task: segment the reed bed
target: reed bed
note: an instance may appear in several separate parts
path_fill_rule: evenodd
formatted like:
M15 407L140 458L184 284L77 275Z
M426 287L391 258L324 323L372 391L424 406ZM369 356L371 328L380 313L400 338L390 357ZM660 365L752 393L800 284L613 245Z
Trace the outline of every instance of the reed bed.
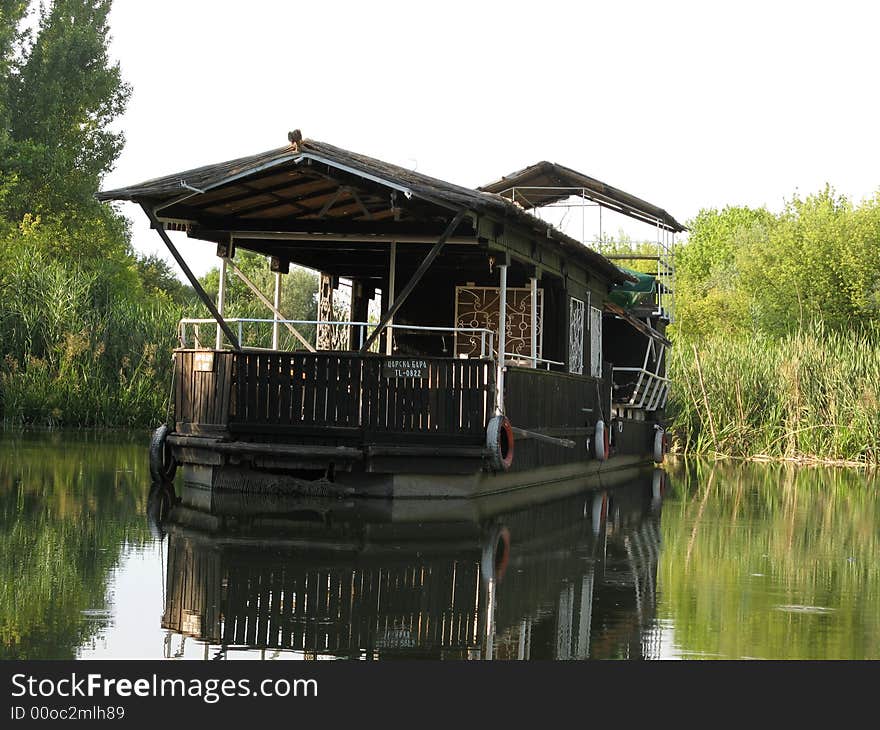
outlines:
M181 308L173 302L108 291L99 277L55 262L21 261L18 270L5 273L0 300L0 341L4 343L0 365L0 422L7 426L154 426L165 417L171 370L171 353Z
M832 461L871 464L880 463L880 336L873 330L856 333L825 333L819 326L812 332L802 331L779 338L758 335L751 338L720 336L698 344L678 343L671 353L669 364L673 387L669 407L670 424L677 452L749 458Z

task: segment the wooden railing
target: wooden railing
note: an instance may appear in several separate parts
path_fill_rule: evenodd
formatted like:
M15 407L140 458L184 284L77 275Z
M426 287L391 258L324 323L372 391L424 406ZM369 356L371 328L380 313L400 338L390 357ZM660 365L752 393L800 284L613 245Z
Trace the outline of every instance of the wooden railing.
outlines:
M515 425L525 428L565 428L584 427L602 417L608 422L610 408L609 387L606 381L586 376L553 372L523 367L508 367L505 382L505 400L507 415Z
M226 429L240 438L262 434L300 434L370 441L393 441L398 437L437 437L450 442L482 440L493 407L494 369L489 361L473 359L421 358L420 377L393 377L388 373L387 362L398 358L348 352L289 353L277 352L213 352L212 371L200 372L197 368L206 366L211 351L178 350L176 354L176 422L180 433L206 433Z
M176 429L180 433L207 434L226 431L228 427L232 389L232 375L234 367L234 355L231 351L215 352L200 350L177 350L175 354L174 393Z

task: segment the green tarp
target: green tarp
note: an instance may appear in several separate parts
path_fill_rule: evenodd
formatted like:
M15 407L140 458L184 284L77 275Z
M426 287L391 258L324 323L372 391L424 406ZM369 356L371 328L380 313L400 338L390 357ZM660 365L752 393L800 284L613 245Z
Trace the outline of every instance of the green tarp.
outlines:
M656 292L657 283L654 275L636 271L623 266L617 266L624 272L636 278L637 282L628 282L614 287L610 293L611 300L625 309L630 309L643 302L652 300L653 296Z

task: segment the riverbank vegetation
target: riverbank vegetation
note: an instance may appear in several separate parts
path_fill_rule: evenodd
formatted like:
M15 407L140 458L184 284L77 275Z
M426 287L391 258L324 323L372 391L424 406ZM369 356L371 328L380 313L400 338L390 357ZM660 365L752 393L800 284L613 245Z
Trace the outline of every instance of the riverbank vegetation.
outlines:
M678 448L681 452L755 458L880 463L880 337L876 328L859 332L825 331L819 326L813 331L800 331L775 337L760 332L751 337L721 334L698 342L681 343L671 351L670 366L676 387L670 408Z
M0 362L0 417L6 423L48 425L114 425L148 423L162 410L169 372L168 349L172 344L175 323L188 298L186 289L160 259L137 256L129 243L128 222L117 211L93 199L104 175L111 169L125 141L111 125L125 107L130 90L122 80L119 66L108 59L106 47L109 1L57 0L48 6L14 0L0 2L0 340L3 344Z
M676 322L669 330L675 345L668 360L674 387L669 406L671 425L679 451L735 456L880 463L880 260L875 253L880 242L880 195L856 205L828 188L814 195L793 200L777 215L765 209L733 208L703 211L691 222L688 240L676 250Z
M127 219L114 208L97 202L93 196L123 148L124 137L112 127L125 107L130 93L118 65L107 57L109 0L57 0L45 7L19 0L0 0L0 343L0 423L17 426L155 426L165 418L177 321L184 315L206 317L194 294L159 256L137 254L131 245ZM317 287L304 271L285 278L284 301L301 318L315 318L309 303ZM230 282L228 299L232 316L252 316L238 281ZM268 290L260 265L243 255L238 264ZM217 276L208 274L203 284L216 291Z

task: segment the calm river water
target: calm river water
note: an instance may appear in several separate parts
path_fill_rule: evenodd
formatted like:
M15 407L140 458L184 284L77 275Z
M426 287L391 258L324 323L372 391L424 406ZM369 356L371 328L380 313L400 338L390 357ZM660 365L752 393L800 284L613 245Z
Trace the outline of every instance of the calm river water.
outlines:
M694 462L669 464L665 475L649 472L625 486L526 506L505 504L418 504L283 501L271 496L187 494L185 506L150 488L146 454L147 433L0 434L0 658L334 658L641 658L880 659L880 479L860 471ZM178 475L177 496L186 492Z

